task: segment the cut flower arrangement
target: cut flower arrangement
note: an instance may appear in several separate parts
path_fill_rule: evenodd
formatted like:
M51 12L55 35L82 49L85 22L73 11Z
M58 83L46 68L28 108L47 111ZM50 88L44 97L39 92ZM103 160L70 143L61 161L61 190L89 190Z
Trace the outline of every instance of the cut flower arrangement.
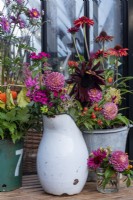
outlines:
M27 90L24 84L22 73L23 69L23 65L26 60L26 57L29 52L35 48L30 47L30 37L28 36L30 33L30 36L36 31L40 25L40 14L38 10L33 8L29 9L27 6L28 1L22 0L5 0L3 9L0 13L0 75L1 73L0 80L1 84L0 85L0 139L6 139L11 140L15 143L17 141L22 139L32 123L33 118L33 114L31 111L31 106L29 106L30 99L26 95Z
M106 187L106 186L114 175L117 173L121 173L122 174L126 177L125 179L127 187L130 187L133 174L132 167L133 169L133 167L129 162L128 155L125 153L121 151L114 151L112 152L110 148L103 148L101 147L91 153L88 159L88 165L89 169L96 171L97 175L99 175L103 177L102 182L100 182L100 186L104 188ZM101 168L104 170L103 173L97 173L99 168Z
M113 48L106 49L105 43L113 40L113 36L109 36L106 32L102 31L95 41L102 44L102 48L95 53L89 53L88 46L86 38L86 26L91 26L94 24L93 20L86 17L82 17L79 19L74 21L75 26L67 30L72 34L73 39L76 49L78 61L68 61L70 77L66 81L64 75L58 72L54 72L48 63L50 55L44 52L37 53L33 51L30 55L31 60L31 64L25 65L25 69L24 76L26 77L25 82L27 90L27 96L30 100L34 102L36 107L41 107L41 113L51 117L61 113L67 113L72 116L79 127L84 130L87 129L91 130L96 129L103 129L119 127L124 125L128 125L132 122L121 114L121 110L124 109L120 107L125 94L128 92L130 92L126 83L126 82L133 78L131 77L122 77L118 72L118 68L120 64L121 57L127 56L127 48L123 48L119 45L117 45ZM80 28L83 28L84 37L86 46L87 54L88 57L86 61L83 56L81 56L76 45L75 36L76 32L78 32Z
M65 86L65 79L64 75L58 72L54 72L48 63L48 58L49 60L50 55L44 52L36 53L34 52L30 54L31 61L32 59L32 64L29 64L25 65L24 73L25 79L25 83L27 90L27 97L31 100L29 101L34 102L35 107L40 109L41 113L49 117L53 117L58 114L65 113L70 113L70 110L76 108L78 105L78 101L68 95L68 91L66 87Z
M105 31L102 31L99 36L95 37L95 42L99 43L102 47L96 52L90 53L88 47L86 36L86 28L94 25L94 21L84 16L74 21L74 27L68 29L68 32L71 33L74 43L77 54L76 61L72 60L68 61L68 71L70 75L69 79L66 81L69 87L70 96L74 96L76 100L80 102L82 109L73 114L75 118L77 124L81 129L86 130L84 129L92 130L99 129L116 128L125 125L130 125L131 121L121 114L121 110L124 109L120 107L126 93L132 93L126 84L133 77L123 77L118 73L118 69L121 64L121 60L123 56L127 56L128 49L117 45L113 48L106 48L106 43L113 41L113 36L108 35ZM87 54L87 59L84 58L79 52L77 47L75 37L76 33L82 29L84 37L86 50Z

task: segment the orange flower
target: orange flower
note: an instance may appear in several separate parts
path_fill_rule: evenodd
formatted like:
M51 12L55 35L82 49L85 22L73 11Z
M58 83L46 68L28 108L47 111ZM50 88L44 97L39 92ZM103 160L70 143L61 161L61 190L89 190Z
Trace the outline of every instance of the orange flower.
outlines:
M74 21L74 25L78 27L82 26L82 27L86 24L89 26L93 26L94 25L94 21L93 20L88 18L85 16L82 17Z
M95 53L94 58L97 59L101 57L108 57L109 53L108 55L108 52L104 52L103 50L99 50Z
M108 34L104 31L103 30L97 38L96 36L95 42L105 42L106 41L107 42L112 41L114 37L112 36L106 35Z
M119 57L126 56L129 54L127 52L128 48L123 48L119 45L117 45L113 48L110 48L108 51L109 55Z
M71 67L76 67L74 68L78 67L79 63L74 61L68 61L68 66Z

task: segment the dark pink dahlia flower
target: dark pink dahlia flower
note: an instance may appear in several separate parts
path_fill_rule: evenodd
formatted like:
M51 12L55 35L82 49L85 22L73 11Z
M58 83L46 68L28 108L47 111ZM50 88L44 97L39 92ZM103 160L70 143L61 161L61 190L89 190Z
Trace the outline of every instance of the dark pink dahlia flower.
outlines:
M105 150L101 150L100 148L97 150L93 151L88 160L88 164L87 162L89 168L91 168L95 170L100 167L103 161L103 159L105 159L107 155L107 152Z

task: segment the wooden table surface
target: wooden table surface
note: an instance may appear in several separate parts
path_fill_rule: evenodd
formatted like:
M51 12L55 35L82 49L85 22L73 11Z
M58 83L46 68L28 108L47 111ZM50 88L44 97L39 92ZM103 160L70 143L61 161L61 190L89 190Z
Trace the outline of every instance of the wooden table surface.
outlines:
M56 196L50 195L45 193L41 187L41 186L37 177L37 175L26 175L28 176L23 176L23 186L19 189L9 192L1 192L0 195L0 200L115 200L113 199L120 200L133 200L133 185L128 188L127 188L122 184L118 193L106 194L102 194L96 191L96 183L94 182L87 182L83 190L80 194L71 196L66 196L68 195L62 196Z

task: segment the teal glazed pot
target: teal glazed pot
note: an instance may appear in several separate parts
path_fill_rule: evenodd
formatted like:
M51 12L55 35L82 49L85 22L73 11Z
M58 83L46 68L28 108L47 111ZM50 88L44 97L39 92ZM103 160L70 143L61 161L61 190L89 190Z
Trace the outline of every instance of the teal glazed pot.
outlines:
M22 165L23 147L23 141L16 142L15 145L12 141L6 140L0 140L0 192L9 191L14 190L22 186Z

